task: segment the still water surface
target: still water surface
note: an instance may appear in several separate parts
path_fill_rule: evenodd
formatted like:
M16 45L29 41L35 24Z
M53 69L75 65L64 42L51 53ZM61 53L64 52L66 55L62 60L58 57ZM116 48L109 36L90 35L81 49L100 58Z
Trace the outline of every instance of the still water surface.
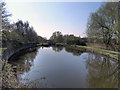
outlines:
M17 68L18 78L20 82L25 83L31 85L30 87L47 88L117 88L118 86L118 64L113 61L112 59L96 54L86 52L77 50L75 50L68 48L58 47L60 48L54 47L43 47L45 48L39 47L34 52L28 53L25 54L15 58L17 60L10 62L13 65L17 66ZM28 83L32 82L32 86L31 84Z

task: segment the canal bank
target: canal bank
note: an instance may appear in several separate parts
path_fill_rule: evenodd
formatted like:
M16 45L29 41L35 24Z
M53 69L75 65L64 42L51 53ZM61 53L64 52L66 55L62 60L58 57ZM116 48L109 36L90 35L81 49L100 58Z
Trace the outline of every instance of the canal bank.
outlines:
M16 76L16 73L15 68L17 67L13 66L7 62L6 63L3 59L2 62L2 69L4 70L1 71L2 75L1 79L2 77L1 81L2 79L2 86L3 90L5 88L27 88L27 86L19 82ZM4 69L3 67L4 65Z
M120 52L111 51L109 50L105 50L93 47L85 46L71 45L66 45L64 46L70 48L74 49L88 51L89 52L101 54L108 57L112 58L116 60L117 63L118 61L120 56Z

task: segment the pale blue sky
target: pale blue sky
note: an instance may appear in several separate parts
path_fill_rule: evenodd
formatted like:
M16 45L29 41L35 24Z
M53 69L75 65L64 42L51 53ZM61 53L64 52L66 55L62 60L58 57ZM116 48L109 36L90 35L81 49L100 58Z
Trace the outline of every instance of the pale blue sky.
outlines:
M89 17L90 13L94 12L100 7L101 3L102 2L20 2L22 3L14 2L7 2L7 7L9 12L12 13L13 16L10 18L11 20L16 22L19 19L24 21L28 21L34 28L35 30L40 36L49 38L55 30L56 31L60 31L64 34L73 34L77 36L81 36L81 37L85 36L86 29L88 17Z

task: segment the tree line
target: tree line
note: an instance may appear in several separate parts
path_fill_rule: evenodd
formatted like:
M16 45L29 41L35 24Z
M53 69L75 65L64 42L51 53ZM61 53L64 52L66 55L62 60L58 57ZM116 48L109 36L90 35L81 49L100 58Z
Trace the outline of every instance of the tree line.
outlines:
M0 5L1 12L0 13L2 16L2 30L0 30L0 31L2 35L2 47L12 46L17 47L18 47L23 44L29 43L44 42L47 40L45 39L40 36L39 37L32 26L31 27L28 21L23 22L22 20L18 20L18 21L14 23L10 23L8 16L9 17L12 15L10 14L6 11L5 5L7 4L5 2L1 2Z
M72 35L74 34L67 35L69 34L64 35L59 31L55 31L52 35L49 40L54 44L55 43L61 43L71 45L86 45L87 39L88 38L81 38L79 35L79 37Z
M101 6L96 12L92 13L91 14L88 20L87 29L87 33L86 31L88 38L88 42L91 43L105 44L107 48L108 46L112 47L115 47L115 45L120 45L120 29L118 27L120 26L119 22L120 20L119 16L120 18L120 12L119 14L120 8L120 4L117 2L106 2L108 3L103 3Z

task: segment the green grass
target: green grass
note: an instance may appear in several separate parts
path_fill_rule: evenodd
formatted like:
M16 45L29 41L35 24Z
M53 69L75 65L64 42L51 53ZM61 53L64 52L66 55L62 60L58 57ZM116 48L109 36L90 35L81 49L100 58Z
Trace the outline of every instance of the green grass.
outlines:
M48 43L40 43L36 45L41 45L39 46L44 45L48 45Z
M59 44L61 43L57 43L55 44Z
M108 50L106 51L111 51L116 53L120 53L119 51ZM92 47L88 46L86 47L98 49L97 47ZM106 50L106 49L105 48L105 50Z
M64 44L58 43L55 44L58 45L62 45Z
M96 50L98 51L110 54L117 56L118 56L118 54L110 52L109 52L102 50Z
M48 43L43 43L43 45L48 45Z
M99 49L95 47L85 46L77 46L80 47L88 49L93 49L93 50L102 52L110 54L116 56L120 56L120 55L116 54L119 53L120 53L120 52L112 51L111 53L111 50L106 50L108 51L101 49ZM71 45L74 46L76 45ZM109 51L110 51L110 52L109 53Z
M42 45L42 43L38 43L40 44L36 44L38 45Z

